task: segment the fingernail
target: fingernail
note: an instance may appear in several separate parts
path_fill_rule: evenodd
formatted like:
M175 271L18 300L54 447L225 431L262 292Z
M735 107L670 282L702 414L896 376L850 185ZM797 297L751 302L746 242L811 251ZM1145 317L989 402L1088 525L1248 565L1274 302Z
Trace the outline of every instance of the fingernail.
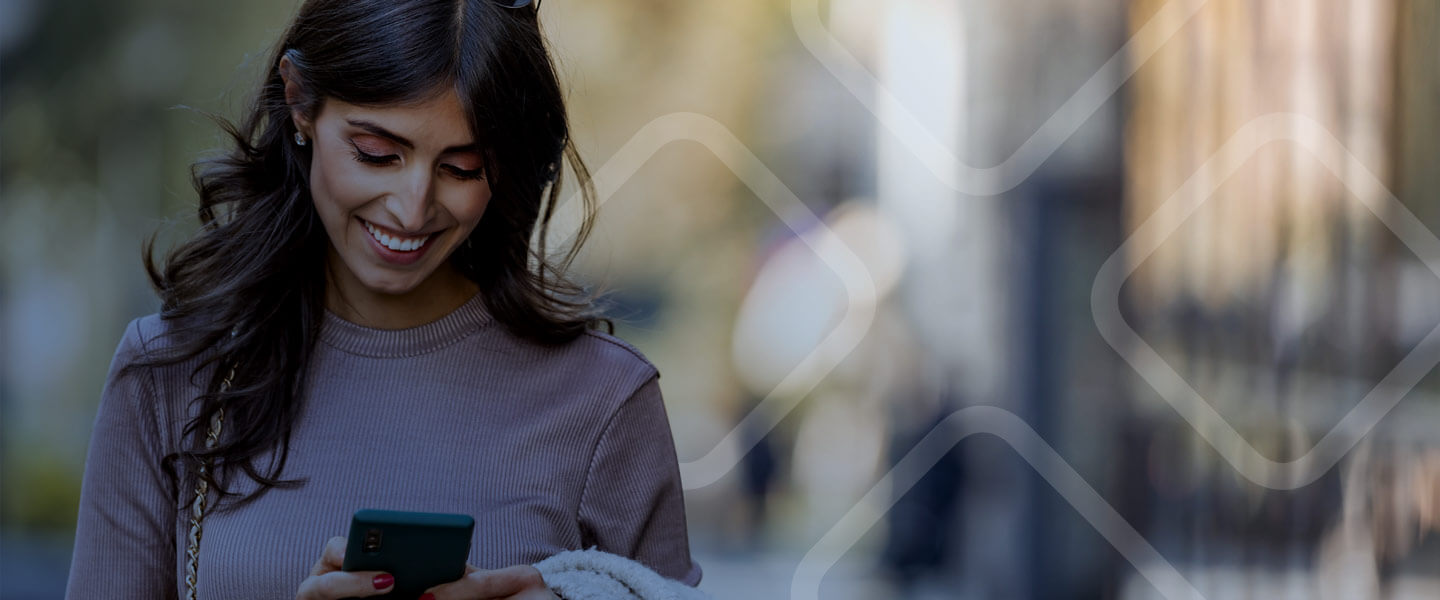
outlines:
M383 589L391 586L394 580L392 575L388 574L381 574L374 577L373 584L376 589Z
M431 593L427 592L418 599L421 600L435 600L435 596Z

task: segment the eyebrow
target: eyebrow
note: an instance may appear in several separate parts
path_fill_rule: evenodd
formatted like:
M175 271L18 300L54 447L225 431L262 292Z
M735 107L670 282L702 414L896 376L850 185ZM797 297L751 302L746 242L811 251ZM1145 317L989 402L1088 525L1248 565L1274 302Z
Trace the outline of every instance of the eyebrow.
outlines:
M358 119L347 119L346 122L351 125L362 129L374 135L388 139L405 147L413 150L415 146L411 141L380 126L370 121ZM476 141L468 144L448 147L441 152L443 154L463 152L478 152L482 149Z

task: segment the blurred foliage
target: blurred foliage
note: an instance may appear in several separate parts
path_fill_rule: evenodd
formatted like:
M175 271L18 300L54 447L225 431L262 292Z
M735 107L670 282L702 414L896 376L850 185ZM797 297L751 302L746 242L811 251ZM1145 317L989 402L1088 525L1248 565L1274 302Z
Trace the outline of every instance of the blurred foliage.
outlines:
M194 228L193 197L187 165L220 140L218 130L195 108L234 118L258 72L257 63L295 3L275 0L241 3L207 1L67 2L12 1L0 6L4 38L0 50L0 135L4 139L0 160L0 229L9 250L0 259L0 317L5 335L0 374L0 406L5 414L0 442L5 466L0 496L2 526L72 531L89 429L107 365L125 321L158 308L139 263L141 239L170 222L180 226L162 231L161 246Z
M73 531L77 512L81 483L72 466L49 454L23 454L7 453L4 463L6 494L0 512L7 529L17 525L22 529L36 531Z

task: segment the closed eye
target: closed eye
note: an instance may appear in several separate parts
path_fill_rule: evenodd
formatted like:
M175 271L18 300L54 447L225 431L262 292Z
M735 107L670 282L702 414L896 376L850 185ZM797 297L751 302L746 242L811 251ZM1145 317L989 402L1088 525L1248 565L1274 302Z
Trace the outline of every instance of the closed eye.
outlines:
M465 170L459 168L452 165L443 165L444 168L457 178L470 180L483 178L483 169Z
M368 164L381 165L387 165L399 158L398 155L387 155L381 156L369 154L362 151L352 143L352 153L357 161ZM466 170L452 165L443 165L443 168L454 176L460 179L471 180L483 179L483 169Z
M352 143L353 153L357 161L369 164L388 164L399 158L397 155L391 155L379 156L366 153L362 151Z

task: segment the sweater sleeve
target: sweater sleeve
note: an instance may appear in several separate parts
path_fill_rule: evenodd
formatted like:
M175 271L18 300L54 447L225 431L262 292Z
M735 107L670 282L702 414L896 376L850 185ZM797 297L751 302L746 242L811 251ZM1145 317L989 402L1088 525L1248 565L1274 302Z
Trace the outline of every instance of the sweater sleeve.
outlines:
M588 473L579 509L583 546L632 558L663 576L695 587L703 576L700 566L691 561L682 489L675 446L656 374L636 390L611 417L599 439Z
M178 516L173 504L173 486L162 471L163 444L156 413L157 399L149 370L134 370L120 377L119 369L137 359L142 349L138 318L130 322L111 362L102 392L85 463L72 559L66 589L65 599L108 598L174 599L178 595L174 520Z

